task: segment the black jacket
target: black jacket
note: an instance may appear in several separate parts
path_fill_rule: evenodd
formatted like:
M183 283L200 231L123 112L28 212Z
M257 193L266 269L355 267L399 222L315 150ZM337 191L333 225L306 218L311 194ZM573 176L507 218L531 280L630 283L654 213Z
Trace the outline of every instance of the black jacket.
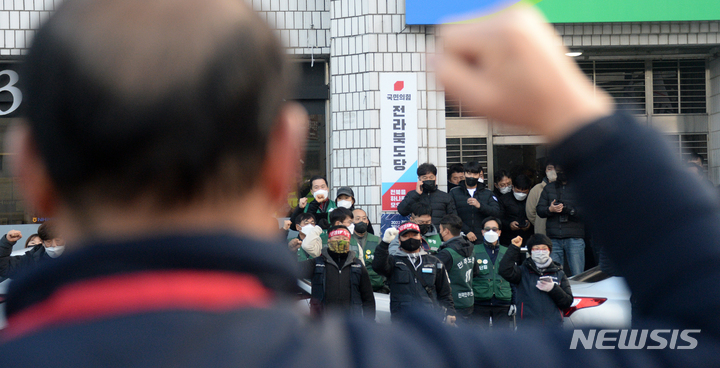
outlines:
M432 222L436 227L439 226L440 221L446 214L457 214L455 204L449 194L438 189L431 192L424 190L422 194L418 194L416 190L413 190L408 193L398 206L398 213L404 216L409 216L412 210L412 206L416 203L421 202L431 207L432 211Z
M367 270L352 251L345 255L343 264L340 268L327 248L323 248L320 257L324 258L324 280L317 279L316 260L312 259L300 262L301 278L312 279L313 295L317 292L316 287L324 287L322 300L313 300L312 303L316 305L321 304L324 309L335 309L351 313L357 313L360 306L362 315L374 321L376 308L373 290ZM353 272L359 270L358 290L353 290ZM360 303L357 307L353 302Z
M561 326L563 319L562 310L569 308L573 301L573 297L569 282L560 265L554 262L542 272L538 270L534 261L523 254L518 247L511 245L500 262L498 273L509 282L517 285L516 292L517 314L524 325L529 323L536 324ZM556 284L549 292L539 290L536 285L541 276L550 276Z
M36 245L24 254L16 256L11 256L13 247L16 242L9 242L4 234L0 240L0 278L14 278L34 267L38 264L52 258L48 256L43 245L41 244Z
M521 236L525 242L530 235L534 234L534 228L531 223L530 226L527 230L519 230L515 231L511 230L510 223L516 220L520 226L529 222L527 218L526 207L527 198L522 201L518 201L512 192L500 196L499 201L502 212L501 220L502 222L502 231L500 239L500 244L511 244L511 240L517 236Z
M459 186L452 189L449 193L455 204L458 216L462 219L463 223L462 231L466 234L473 232L477 237L475 244L482 244L482 221L486 218L491 216L500 218L501 214L501 209L497 199L491 191L486 189L477 189L473 196L480 203L481 207L477 208L467 203L470 196L465 183L461 182Z
M428 254L421 250L421 265L417 271L412 268L408 257L390 255L388 251L389 243L381 242L376 248L372 266L377 273L388 278L391 302L390 306L392 318L401 317L417 309L439 309L445 315L455 315L455 311L446 269L441 261L436 257ZM426 284L430 290L426 290L417 275L418 273L423 275Z
M582 221L579 216L577 196L575 192L564 184L556 181L545 186L536 208L538 216L543 218L547 218L546 227L546 233L549 238L559 239L570 238L584 238L585 234L585 229ZM553 200L564 205L562 213L549 212L549 207Z

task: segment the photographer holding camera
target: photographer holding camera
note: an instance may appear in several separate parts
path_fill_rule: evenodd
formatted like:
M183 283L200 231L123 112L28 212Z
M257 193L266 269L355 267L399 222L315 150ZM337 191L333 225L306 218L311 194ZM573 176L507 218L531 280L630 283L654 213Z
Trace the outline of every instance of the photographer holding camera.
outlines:
M562 265L566 253L569 267L567 275L571 276L583 272L585 265L584 243L585 229L584 224L578 216L575 197L571 190L567 189L568 182L565 173L559 166L554 166L557 173L557 180L553 183L546 185L540 197L536 210L539 217L547 219L546 228L547 236L551 239L553 244L552 259Z

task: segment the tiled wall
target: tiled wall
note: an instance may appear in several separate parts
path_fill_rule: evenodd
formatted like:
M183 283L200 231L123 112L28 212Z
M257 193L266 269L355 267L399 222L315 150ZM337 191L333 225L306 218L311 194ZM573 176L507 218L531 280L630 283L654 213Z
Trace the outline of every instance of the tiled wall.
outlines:
M290 54L317 55L322 54L326 55L330 54L330 0L244 0L256 10L261 17L266 20L271 27L277 30L280 38Z
M330 0L244 0L250 5L274 28L278 30L278 35L287 47L288 53L309 55L330 54L330 18L329 14ZM0 56L19 55L23 54L29 45L34 33L39 26L60 4L62 0L0 0Z
M444 93L437 90L434 76L427 64L427 55L437 51L432 27L416 26L406 27L404 23L404 0L333 0L331 4L331 126L330 139L331 185L335 188L346 185L354 188L358 205L366 209L372 222L379 223L381 211L381 186L380 149L381 133L379 122L380 95L379 90L379 74L385 72L415 72L418 79L419 104L418 119L419 163L430 162L438 166L438 183L446 184Z
M24 53L29 45L36 30L43 21L48 18L57 5L62 1L56 0L0 0L0 56L20 55Z
M716 58L710 61L709 66L710 81L709 88L710 101L708 106L710 139L709 140L709 161L710 165L709 172L710 180L716 185L720 184L720 58Z

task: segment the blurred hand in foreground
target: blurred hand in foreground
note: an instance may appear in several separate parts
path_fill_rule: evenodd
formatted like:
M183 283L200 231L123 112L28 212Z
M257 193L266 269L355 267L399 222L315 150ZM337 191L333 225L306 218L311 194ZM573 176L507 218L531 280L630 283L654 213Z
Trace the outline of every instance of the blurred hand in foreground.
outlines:
M584 125L613 112L614 106L610 97L600 89L595 90L590 82L571 58L565 55L567 51L553 29L536 10L530 7L520 7L504 11L482 22L466 25L447 25L439 29L445 50L434 59L438 81L443 84L448 94L460 99L472 110L501 122L526 128L546 136L553 142L557 142Z

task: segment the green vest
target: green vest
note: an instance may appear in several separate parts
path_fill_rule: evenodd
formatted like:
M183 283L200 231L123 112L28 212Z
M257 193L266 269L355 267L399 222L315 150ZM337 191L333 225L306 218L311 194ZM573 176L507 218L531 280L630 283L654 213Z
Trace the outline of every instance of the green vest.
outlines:
M448 275L450 282L455 309L463 309L472 307L474 303L473 292L473 265L475 261L475 256L465 257L461 256L458 252L450 248L444 248L449 252L452 257L452 264L448 271Z
M437 253L437 252L439 248L442 244L443 243L441 238L439 234L437 234L427 237L423 236L423 239L428 243L429 249L430 247L429 253L433 254Z
M495 264L491 263L489 255L486 250L484 244L481 243L475 246L474 251L475 257L478 263L479 273L473 280L473 288L475 300L480 301L485 301L490 300L494 295L498 300L511 301L512 293L510 283L500 276L497 272L498 266L508 247L503 246L499 246L499 252L496 258Z
M377 246L381 241L379 237L369 233L366 233L366 241L363 254L365 266L367 270L374 291L381 289L385 284L385 277L378 275L372 268L372 262L374 258L374 253Z
M301 262L313 258L304 250L303 250L301 246L297 251L297 258L298 262ZM288 242L298 237L293 237L288 234L287 240Z

